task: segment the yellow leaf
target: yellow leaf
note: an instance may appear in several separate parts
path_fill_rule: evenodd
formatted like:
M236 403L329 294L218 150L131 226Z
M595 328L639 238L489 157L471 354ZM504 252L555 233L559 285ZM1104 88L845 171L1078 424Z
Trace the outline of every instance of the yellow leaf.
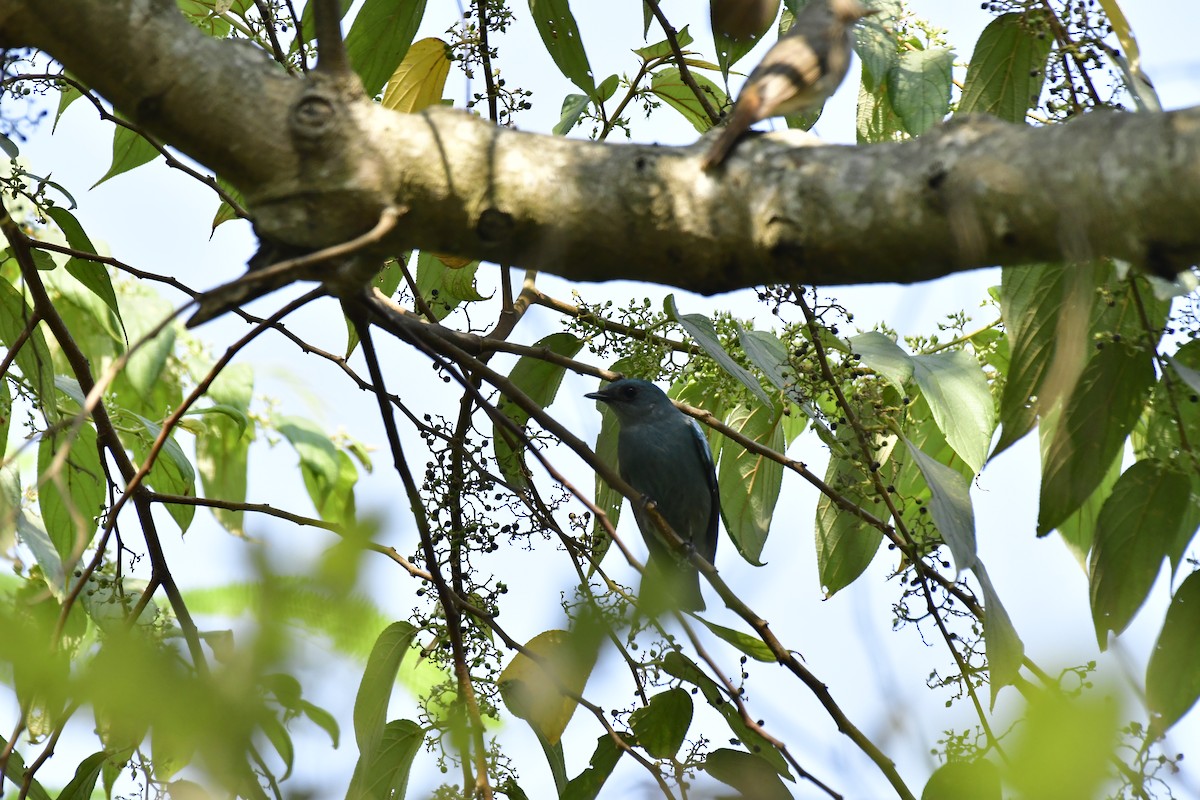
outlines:
M474 262L470 259L460 257L456 256L438 253L432 254L449 269L460 269Z
M433 105L440 103L450 65L447 55L448 45L438 38L426 38L412 44L400 65L386 84L381 104L386 108L408 113L416 112Z
M552 745L558 742L578 703L567 694L581 695L596 659L598 645L588 636L561 630L550 630L537 635L524 646L533 656L518 653L500 675L499 686L506 707L516 716L525 720Z

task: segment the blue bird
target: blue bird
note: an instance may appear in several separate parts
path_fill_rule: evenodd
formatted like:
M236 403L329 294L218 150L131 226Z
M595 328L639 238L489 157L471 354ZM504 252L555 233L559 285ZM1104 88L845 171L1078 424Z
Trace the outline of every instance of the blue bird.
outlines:
M709 445L696 422L679 411L664 392L652 382L638 379L621 379L585 396L606 404L616 415L620 425L618 440L618 466L621 477L644 496L654 501L666 522L710 564L714 560L717 543L720 506L717 480ZM652 521L635 502L634 513L650 554L646 576L664 581L671 604L686 610L704 610L698 570L681 556L671 552ZM644 577L642 594L645 599L647 582Z

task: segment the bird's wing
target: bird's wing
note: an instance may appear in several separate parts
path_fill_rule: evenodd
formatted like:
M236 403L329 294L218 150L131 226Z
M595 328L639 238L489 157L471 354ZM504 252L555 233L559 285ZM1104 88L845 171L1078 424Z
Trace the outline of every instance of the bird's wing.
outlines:
M698 449L703 466L711 500L709 519L707 525L704 547L699 547L699 543L694 543L706 560L712 563L714 559L717 545L720 508L719 490L714 464L708 442L698 423L693 418L688 418L695 444Z

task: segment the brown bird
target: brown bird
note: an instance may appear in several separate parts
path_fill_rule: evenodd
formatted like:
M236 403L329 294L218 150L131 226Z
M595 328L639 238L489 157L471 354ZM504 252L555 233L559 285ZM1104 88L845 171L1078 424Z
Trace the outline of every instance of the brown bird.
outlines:
M863 17L876 13L878 9L869 9L857 0L810 0L796 17L792 26L767 53L763 60L751 73L739 95L728 123L715 140L700 165L705 172L722 163L736 142L749 127L760 120L799 113L819 106L835 92L847 73L852 45L852 26Z

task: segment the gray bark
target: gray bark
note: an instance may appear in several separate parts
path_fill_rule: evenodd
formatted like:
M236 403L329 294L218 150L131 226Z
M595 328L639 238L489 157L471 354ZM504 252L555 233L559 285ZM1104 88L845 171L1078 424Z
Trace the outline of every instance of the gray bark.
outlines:
M295 79L249 45L211 39L189 25L170 0L0 0L0 46L33 46L47 52L139 125L232 183L244 194L261 234L309 249L337 244L371 229L389 205L405 210L387 243L397 249L414 247L553 273L572 280L638 279L709 293L771 283L848 284L923 280L977 267L1113 257L1168 275L1200 260L1200 108L1162 114L1096 113L1064 125L1034 128L979 117L954 120L913 141L857 147L812 145L787 134L750 136L739 145L726 167L705 175L698 166L704 148L594 143L497 128L465 112L436 108L411 116L386 110L364 97L354 81L317 74Z

